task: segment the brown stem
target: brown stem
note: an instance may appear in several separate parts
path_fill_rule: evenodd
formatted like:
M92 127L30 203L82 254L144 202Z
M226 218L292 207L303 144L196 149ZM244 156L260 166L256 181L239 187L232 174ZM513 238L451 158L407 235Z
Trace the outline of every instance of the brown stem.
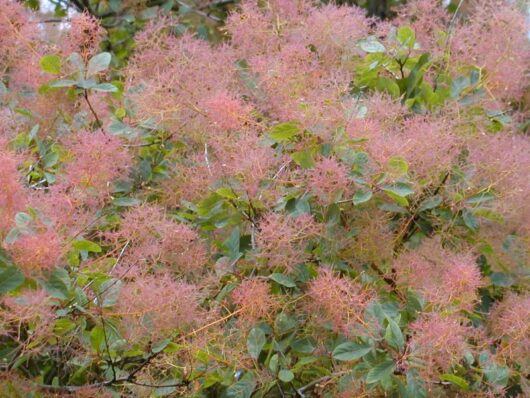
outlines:
M101 122L97 115L97 114L92 106L91 102L89 101L88 92L85 88L84 93L84 97L87 104L89 108L95 119L96 123L98 127L102 127L102 123Z

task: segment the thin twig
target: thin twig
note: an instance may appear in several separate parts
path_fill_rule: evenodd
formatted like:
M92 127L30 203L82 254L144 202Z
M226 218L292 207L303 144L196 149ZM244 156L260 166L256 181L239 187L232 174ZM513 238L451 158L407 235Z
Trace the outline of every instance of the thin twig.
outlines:
M88 92L85 88L84 93L84 97L86 102L96 121L96 123L98 127L102 127L102 124L100 120L97 115L97 114L92 106L91 102L89 101Z

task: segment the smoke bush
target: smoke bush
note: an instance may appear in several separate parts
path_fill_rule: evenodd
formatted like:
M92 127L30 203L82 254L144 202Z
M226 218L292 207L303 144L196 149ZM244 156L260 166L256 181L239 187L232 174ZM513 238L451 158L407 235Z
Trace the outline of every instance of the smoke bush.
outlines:
M509 1L454 2L447 8L435 0L414 0L399 8L395 19L380 21L354 7L294 0L242 1L227 16L222 43L213 44L182 30L177 16L158 14L136 35L133 54L125 66L100 46L106 34L120 34L87 14L75 15L56 30L15 0L0 0L0 333L1 394L104 396L266 397L439 396L480 397L529 395L529 331L528 296L530 144L528 136L528 63L530 52L525 16Z

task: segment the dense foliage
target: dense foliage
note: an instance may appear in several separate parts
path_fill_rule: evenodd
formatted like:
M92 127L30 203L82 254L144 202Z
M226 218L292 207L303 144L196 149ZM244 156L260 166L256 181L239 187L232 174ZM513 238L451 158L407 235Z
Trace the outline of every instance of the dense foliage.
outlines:
M530 157L527 104L529 47L525 17L508 3L478 0L447 9L434 0L409 1L391 21L368 18L360 8L291 0L245 1L227 17L225 41L216 45L178 29L179 20L159 14L135 36L133 54L123 68L114 68L111 53L100 50L106 33L95 17L79 13L57 31L13 0L0 0L0 386L1 397L73 395L78 397L159 396L212 397L470 397L523 396L530 394L530 296L528 292Z
M140 30L151 20L158 18L161 14L168 16L178 16L178 22L173 27L181 33L185 31L195 32L199 37L212 41L222 40L225 36L222 27L227 16L240 0L217 0L213 1L201 0L103 0L21 0L34 10L48 9L53 5L53 14L44 22L49 23L61 22L74 12L84 13L98 19L99 23L108 33L104 38L101 44L102 49L113 53L113 64L120 67L126 62L134 47L134 36ZM369 15L384 18L394 15L394 8L405 0L340 0L336 3L364 7Z

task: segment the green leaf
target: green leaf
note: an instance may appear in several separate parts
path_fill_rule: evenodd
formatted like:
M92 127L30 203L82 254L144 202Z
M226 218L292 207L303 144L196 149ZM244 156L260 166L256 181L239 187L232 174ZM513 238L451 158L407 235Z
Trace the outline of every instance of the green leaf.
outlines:
M43 285L46 290L50 296L63 300L67 299L69 296L69 287L71 281L67 271L60 268L56 268L47 280L43 281Z
M264 332L260 328L254 327L250 332L247 339L247 348L248 352L253 359L257 360L266 342L266 337Z
M16 289L23 284L25 278L23 274L17 268L13 266L9 266L0 272L0 294L7 293Z
M391 171L399 175L404 175L408 174L409 166L405 159L404 159L400 157L393 157L388 161L388 165Z
M410 98L415 89L420 81L422 80L423 76L422 67L429 62L430 54L425 53L420 56L418 61L411 71L409 75L406 79L406 94L405 98Z
M314 166L314 160L311 152L307 150L303 151L295 152L291 155L296 164L305 169L308 169Z
M405 341L404 337L400 328L396 321L390 318L387 318L388 322L384 338L393 348L403 349Z
M403 398L427 398L427 393L423 387L422 382L415 370L409 370L406 374L407 384L402 394Z
M60 335L64 335L71 331L72 330L77 326L76 323L71 320L67 318L60 318L62 319L57 319L54 324L54 332Z
M119 297L122 288L123 282L118 279L110 279L102 283L100 288L100 292L104 292L103 294L102 307L106 308L111 307L115 305Z
M279 314L276 317L274 324L274 328L277 333L281 335L285 334L293 330L297 326L297 322L296 319L283 312Z
M510 369L506 367L498 365L492 361L482 368L488 382L499 386L504 387L508 384L510 373Z
M443 199L440 195L437 195L430 197L421 202L418 208L419 212L432 209L435 208L441 204Z
M111 60L111 54L107 52L102 53L98 54L91 58L88 63L87 77L90 77L105 70L109 67Z
M137 206L142 203L141 202L140 200L134 198L126 197L119 197L121 198L117 198L112 201L112 204L117 207L128 207Z
M227 239L223 242L223 246L226 251L225 253L228 258L230 262L234 262L238 260L241 255L241 240L240 229L237 225L232 231Z
M117 92L119 91L117 87L114 85L110 83L100 83L93 87L92 88L93 91L106 92Z
M162 351L170 344L171 340L172 339L164 339L152 345L151 351L154 353L158 353Z
M220 302L238 286L236 283L228 283L228 284L224 286L216 297L215 300L218 302Z
M359 190L354 195L352 199L354 205L358 205L364 203L368 201L372 198L372 194L373 195L371 191L367 191Z
M78 71L79 78L83 77L85 68L85 63L83 57L78 53L74 52L68 56L67 60L75 66L77 67Z
M281 369L278 374L278 378L283 382L287 383L292 381L294 379L294 375L292 371L287 369Z
M35 136L36 138L39 131L41 125L37 124L33 126L28 134L29 141L35 139Z
M465 391L469 391L469 386L468 382L464 379L456 375L452 374L444 374L440 376L440 380L450 382Z
M94 88L97 84L97 82L93 79L81 79L77 81L76 80L75 85L78 87L82 89L90 89Z
M97 352L101 351L102 348L104 344L104 331L102 327L98 325L93 328L90 333L90 341L92 349Z
M409 204L408 200L406 198L389 191L385 193L399 205L405 207L407 207Z
M372 347L368 345L364 344L359 344L351 342L347 342L339 345L333 350L332 355L333 359L340 361L351 361L356 360L362 357L371 351Z
M366 383L371 384L376 383L387 377L391 376L393 373L395 368L395 364L393 360L387 359L369 370L366 377Z
M392 97L397 98L400 96L400 89L398 84L392 79L391 79L387 77L381 76L377 79L375 86L377 90L382 92L386 92L392 96Z
M40 61L40 65L43 71L53 74L59 74L61 70L61 59L60 57L56 55L50 54L51 55L46 55L41 58Z
M397 32L396 37L400 44L408 48L413 48L416 40L415 34L414 30L407 26L403 26L399 28L398 28Z
M385 185L382 188L383 191L387 193L391 193L401 197L405 197L410 195L414 193L414 190L409 183L398 182L397 183Z
M232 188L226 187L221 187L215 191L217 194L225 198L238 200L238 197L237 195Z
M463 209L462 214L462 218L465 224L470 230L474 231L478 230L479 226L478 222L476 218L471 211L467 209Z
M313 352L316 348L315 344L313 344L312 340L308 338L303 338L295 340L290 344L290 345L294 352L300 353L309 354Z
M495 197L492 193L488 192L484 192L472 196L465 200L466 204L477 205L486 202L491 201L495 199Z
M252 374L248 373L240 380L230 386L226 391L223 398L250 398L256 387L256 382Z
M43 157L42 161L44 168L50 168L54 166L58 163L59 159L59 155L56 152L50 151Z
M271 358L268 366L271 371L275 373L278 369L279 363L279 356L278 354L274 354Z
M281 285L289 288L293 288L296 287L296 284L292 278L286 275L279 273L274 273L270 275L270 279L271 279Z
M65 79L63 80L59 80L53 81L48 84L49 87L54 88L58 88L71 87L75 86L77 82L75 80Z
M73 247L78 250L83 251L98 253L102 251L101 247L97 244L93 242L86 240L79 240L73 242Z
M386 51L386 49L383 44L378 41L375 37L376 36L369 36L367 39L361 40L358 44L360 48L364 51L368 53L381 53Z
M295 123L291 122L287 122L285 123L277 124L272 128L270 132L270 136L274 141L279 142L285 142L290 140L300 133L300 129Z
M504 287L508 287L512 286L515 282L514 278L510 275L502 272L492 272L489 276L494 286Z

